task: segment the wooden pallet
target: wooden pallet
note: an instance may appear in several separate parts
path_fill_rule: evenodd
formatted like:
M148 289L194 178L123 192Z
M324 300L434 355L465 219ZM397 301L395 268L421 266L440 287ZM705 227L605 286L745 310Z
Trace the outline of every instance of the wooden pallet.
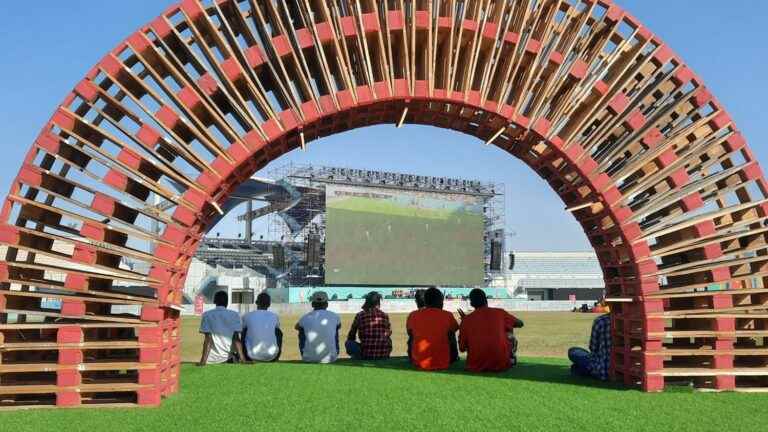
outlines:
M199 242L236 186L275 158L324 136L373 124L425 124L467 133L520 159L549 184L583 228L600 261L612 302L615 376L626 383L660 391L672 370L646 370L650 360L637 361L637 349L693 362L702 354L662 351L664 339L715 340L714 356L733 355L733 339L768 338L768 329L762 326L768 300L768 190L759 165L729 115L700 79L660 38L610 0L371 1L363 0L268 2L183 0L127 38L95 65L59 106L30 149L0 213L0 354L32 364L39 353L77 359L76 352L134 348L164 371L178 370L178 312L186 271ZM156 404L179 385L170 371L149 389L135 390L138 403ZM43 387L58 396L54 402L67 407L85 402L67 387ZM137 335L138 345L115 347L108 335L122 330ZM112 313L111 305L130 305L138 311L130 317ZM720 379L716 389L736 389L741 380ZM25 386L6 386L0 378L0 393L22 392ZM43 299L60 300L61 309L44 308ZM141 272L123 264L125 258L144 264ZM726 367L711 373L733 376L738 368Z

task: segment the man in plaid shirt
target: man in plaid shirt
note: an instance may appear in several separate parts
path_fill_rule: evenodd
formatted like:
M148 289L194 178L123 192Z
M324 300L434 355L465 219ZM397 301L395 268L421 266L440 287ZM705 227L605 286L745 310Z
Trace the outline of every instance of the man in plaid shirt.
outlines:
M591 334L589 351L576 347L569 349L568 355L573 364L571 368L572 373L576 375L595 378L604 381L608 379L609 375L611 351L611 321L609 313L595 319L593 323Z
M380 310L381 295L374 291L366 295L363 310L356 315L349 332L345 346L349 356L354 359L376 360L389 358L392 348L390 321L387 314ZM360 343L356 340L359 333Z

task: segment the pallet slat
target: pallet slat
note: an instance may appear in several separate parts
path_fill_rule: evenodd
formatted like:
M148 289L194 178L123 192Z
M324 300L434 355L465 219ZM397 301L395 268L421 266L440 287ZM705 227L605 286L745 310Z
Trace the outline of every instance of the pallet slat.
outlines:
M569 1L385 2L369 0L326 2L258 2L185 0L131 35L95 65L56 110L31 147L0 213L0 383L1 405L155 404L178 389L179 311L187 269L201 239L237 185L275 158L324 136L374 124L424 124L467 133L516 157L547 181L581 225L600 261L612 310L613 372L615 379L655 392L681 373L708 374L694 384L726 391L768 386L751 376L762 368L741 368L743 358L768 365L763 349L768 333L768 189L761 169L732 119L700 79L661 39L611 1ZM87 373L97 380L103 363L88 363L84 352L101 360L113 350L136 350L140 361L122 362L151 386L124 385L124 398L84 395L115 390L109 382L68 386ZM2 378L36 372L55 374L61 385L10 385ZM13 398L26 392L56 396L33 401ZM112 314L112 305L136 307L136 314ZM711 355L716 368L697 369ZM42 306L51 297L62 306ZM757 341L747 350L744 339ZM126 257L142 265L126 265Z

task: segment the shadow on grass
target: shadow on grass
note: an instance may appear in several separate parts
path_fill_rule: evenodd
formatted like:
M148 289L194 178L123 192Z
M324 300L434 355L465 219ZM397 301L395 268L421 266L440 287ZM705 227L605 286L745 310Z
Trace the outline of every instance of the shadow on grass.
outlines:
M466 371L464 358L458 361L447 370L439 371L418 371L410 363L407 357L395 357L386 360L370 361L363 360L341 359L333 363L323 366L328 367L347 367L407 371L418 374L464 375L486 379L501 379L548 383L622 391L629 388L610 382L604 382L572 375L570 371L570 365L558 364L543 359L531 358L522 358L516 366L505 372L499 373L475 373ZM295 365L307 365L309 364L295 360L280 362Z

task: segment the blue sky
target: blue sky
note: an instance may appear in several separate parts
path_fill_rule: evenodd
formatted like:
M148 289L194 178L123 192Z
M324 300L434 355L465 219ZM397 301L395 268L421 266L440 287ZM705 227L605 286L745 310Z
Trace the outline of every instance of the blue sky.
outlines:
M7 190L29 145L56 106L92 65L130 33L152 19L173 2L168 0L80 0L52 1L42 2L0 2L0 14L4 21L0 37L0 133L3 156L0 160L0 189ZM307 152L293 152L272 164L282 164L288 161L409 172L428 175L474 178L506 183L507 227L516 233L510 246L516 250L587 250L589 246L578 224L565 212L559 198L522 163L468 136L428 127L408 126L398 130L391 126L379 126L344 133L313 142ZM768 16L768 2L753 0L676 0L626 0L617 2L631 12L671 46L704 80L710 89L728 109L763 165L768 159L768 57L766 20ZM226 219L216 230L223 236L235 234L241 227Z

